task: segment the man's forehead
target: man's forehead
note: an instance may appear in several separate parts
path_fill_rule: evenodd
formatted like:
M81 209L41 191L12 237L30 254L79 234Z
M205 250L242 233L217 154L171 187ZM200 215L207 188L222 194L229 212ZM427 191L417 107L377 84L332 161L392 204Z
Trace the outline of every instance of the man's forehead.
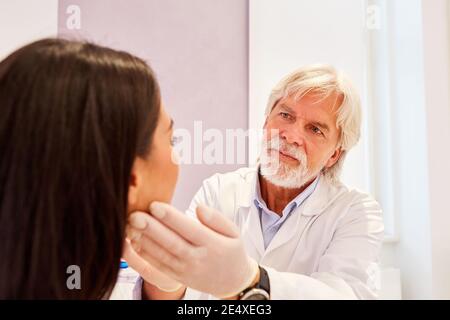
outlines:
M277 106L293 113L298 116L307 117L305 118L315 117L319 117L323 121L327 120L330 121L335 121L337 116L337 108L339 96L335 95L326 97L321 97L309 95L304 96L299 98L292 96L284 97L278 101Z
M339 108L335 106L340 101L336 101L340 97L337 95L319 98L318 96L306 95L300 98L291 95L280 99L275 106L276 108L285 110L286 111L297 117L301 117L312 122L317 122L325 124L329 127L337 128L337 112Z

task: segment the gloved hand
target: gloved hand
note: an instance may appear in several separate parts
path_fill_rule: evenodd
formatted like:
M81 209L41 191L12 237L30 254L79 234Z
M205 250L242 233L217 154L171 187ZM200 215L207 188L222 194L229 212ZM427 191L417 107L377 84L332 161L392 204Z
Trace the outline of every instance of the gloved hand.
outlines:
M127 262L129 266L139 273L142 278L147 282L155 286L164 291L169 292L173 292L181 288L182 284L168 277L154 267L148 262L139 256L132 247L130 239L125 239L124 250L122 258ZM127 232L131 238L135 238L140 237L141 233L130 230ZM135 222L135 224L142 225L142 219L140 223L140 221ZM135 213L138 214L147 215L149 214L143 213ZM145 225L141 228L144 229Z
M205 206L199 206L196 211L199 221L184 214L168 204L154 201L149 208L152 215L141 215L139 219L134 218L130 220L130 231L135 232L141 230L142 236L136 238L131 244L138 254L156 268L171 278L185 284L193 289L209 293L219 298L233 297L252 284L258 273L258 264L246 254L243 243L239 236L239 232L235 224L216 210ZM141 219L146 220L146 227L143 231Z

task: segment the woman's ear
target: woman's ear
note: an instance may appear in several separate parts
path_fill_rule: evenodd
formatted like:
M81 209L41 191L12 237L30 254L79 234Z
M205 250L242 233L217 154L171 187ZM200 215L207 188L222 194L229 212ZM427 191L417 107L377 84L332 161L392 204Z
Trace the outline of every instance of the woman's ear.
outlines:
M133 164L133 166L131 172L129 185L128 196L128 205L131 209L132 208L136 206L138 201L138 192L140 184L139 163L138 159L136 159Z
M332 155L328 160L325 166L327 168L329 168L333 166L339 159L342 153L342 148L340 147L338 147L334 152Z

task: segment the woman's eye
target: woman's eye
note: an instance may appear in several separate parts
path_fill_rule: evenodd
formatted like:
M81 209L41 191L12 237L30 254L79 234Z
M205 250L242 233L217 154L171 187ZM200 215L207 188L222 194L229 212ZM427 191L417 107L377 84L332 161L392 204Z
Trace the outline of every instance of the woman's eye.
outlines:
M171 141L170 141L172 146L174 146L178 144L182 139L182 137L180 136L172 136Z

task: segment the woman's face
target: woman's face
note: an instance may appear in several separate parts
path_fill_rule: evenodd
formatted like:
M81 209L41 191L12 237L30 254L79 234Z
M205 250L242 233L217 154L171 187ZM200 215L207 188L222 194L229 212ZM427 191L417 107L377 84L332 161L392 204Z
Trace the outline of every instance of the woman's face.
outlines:
M172 154L172 144L173 124L172 120L161 105L159 119L157 126L154 133L152 143L149 154L146 158L136 157L132 170L128 198L128 213L139 210L148 212L150 203L154 201L159 201L169 203L172 198L177 180L178 174L178 165L173 161Z

